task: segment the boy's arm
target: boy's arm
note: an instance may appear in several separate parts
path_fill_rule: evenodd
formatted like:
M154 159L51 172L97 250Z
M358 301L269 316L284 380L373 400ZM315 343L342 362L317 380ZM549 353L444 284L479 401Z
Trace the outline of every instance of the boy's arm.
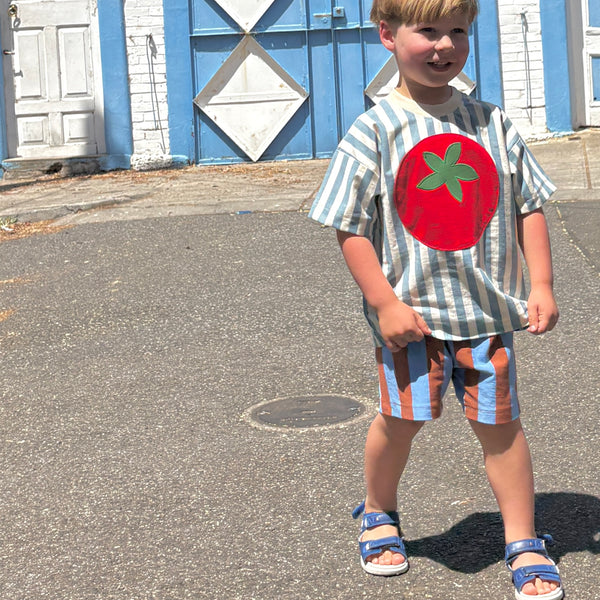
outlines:
M558 319L559 315L553 292L553 274L549 235L545 216L541 208L517 217L519 241L530 275L531 289L528 301L529 326L528 331L535 334L541 334L554 328Z
M430 335L431 331L421 316L410 307L398 299L392 287L383 274L373 245L367 238L337 230L337 237L344 257L350 271L362 292L368 304L376 310L382 336L387 347L393 352L405 347L409 342L422 340L425 335Z

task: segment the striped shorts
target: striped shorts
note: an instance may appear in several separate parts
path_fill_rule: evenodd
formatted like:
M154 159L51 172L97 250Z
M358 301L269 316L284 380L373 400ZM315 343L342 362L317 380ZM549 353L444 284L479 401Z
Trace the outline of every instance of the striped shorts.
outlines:
M442 340L427 336L422 341L409 343L407 347L393 353L385 347L376 349L380 391L380 412L385 415L416 421L424 421L438 418L442 411L442 400L451 379L456 394L468 419L486 424L497 424L506 423L518 418L520 412L516 386L516 367L513 348L513 336L511 332L499 335L469 340L454 341Z

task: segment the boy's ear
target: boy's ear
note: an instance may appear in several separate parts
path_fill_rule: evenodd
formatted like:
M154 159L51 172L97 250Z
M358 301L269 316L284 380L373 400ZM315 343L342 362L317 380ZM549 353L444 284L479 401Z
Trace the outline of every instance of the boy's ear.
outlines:
M395 41L396 27L393 27L385 21L381 21L379 25L379 33L380 39L383 45L386 49L390 51L394 51L395 47Z

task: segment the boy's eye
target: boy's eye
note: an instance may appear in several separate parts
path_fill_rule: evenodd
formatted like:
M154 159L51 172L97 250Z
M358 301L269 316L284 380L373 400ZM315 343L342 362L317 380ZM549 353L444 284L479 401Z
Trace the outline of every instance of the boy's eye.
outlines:
M461 34L465 34L468 32L465 29L461 28L455 28L453 31L453 33Z

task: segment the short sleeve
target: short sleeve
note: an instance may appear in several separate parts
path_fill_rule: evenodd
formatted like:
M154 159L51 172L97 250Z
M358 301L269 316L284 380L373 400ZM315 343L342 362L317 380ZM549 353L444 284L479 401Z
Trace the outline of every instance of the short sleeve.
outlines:
M519 213L524 214L532 211L541 208L556 190L556 187L539 164L509 119L505 116L505 123L507 130L507 149L510 166L514 198Z
M333 156L324 179L310 210L309 217L321 224L354 234L371 237L372 228L377 216L376 199L379 187L379 162L377 158L377 141L376 130L364 119L359 118L350 129L339 145Z

